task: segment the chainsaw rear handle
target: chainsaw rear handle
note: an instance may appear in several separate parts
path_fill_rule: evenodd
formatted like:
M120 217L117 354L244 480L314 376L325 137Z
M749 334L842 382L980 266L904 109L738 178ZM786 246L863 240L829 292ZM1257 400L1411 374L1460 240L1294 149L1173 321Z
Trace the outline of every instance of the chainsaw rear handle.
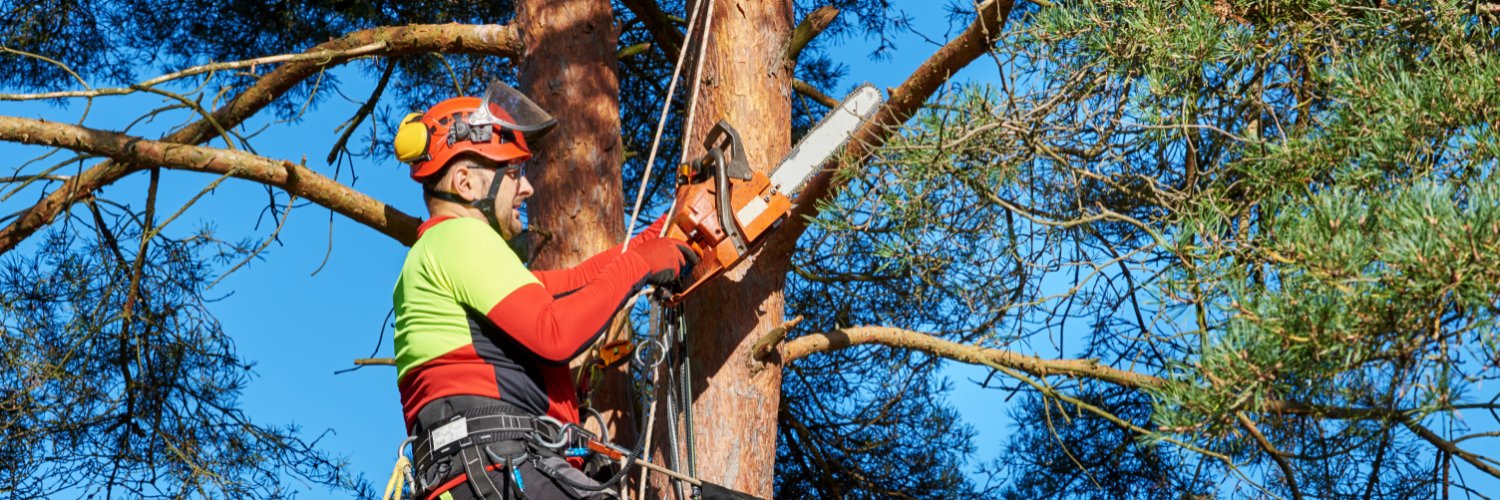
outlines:
M735 216L731 198L731 191L728 167L725 161L722 150L718 148L708 149L708 155L712 158L715 169L716 202L719 219L722 227L736 251L742 254L748 252L747 244ZM719 131L721 126L728 126L722 122L714 128ZM734 157L743 163L742 156ZM738 141L737 134L734 141Z

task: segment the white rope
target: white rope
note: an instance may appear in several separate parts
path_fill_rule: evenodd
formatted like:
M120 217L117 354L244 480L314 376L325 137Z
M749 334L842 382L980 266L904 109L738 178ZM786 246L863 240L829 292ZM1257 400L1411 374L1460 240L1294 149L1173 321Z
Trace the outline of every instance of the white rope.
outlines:
M684 39L658 122L630 220L622 252L629 249L630 238L643 203L645 191L650 182L651 174L659 148L661 137L683 63L692 43L700 15L694 15L689 21L688 31ZM696 103L702 78L702 65L713 20L714 0L708 0L698 5L704 24L698 44L698 56L692 76L693 84L689 95L687 120L683 131L691 133L694 120ZM647 419L644 431L648 451L656 422L657 405L665 404L659 399L654 401L647 413ZM661 327L664 311L654 302L651 308L652 323L657 335L664 335L665 331ZM647 468L641 467L636 497L645 498ZM651 376L652 390L657 390L657 384L661 377L661 363L657 363L653 368ZM683 145L682 162L686 161L688 147ZM675 197L667 212L669 214L675 210ZM664 236L669 226L664 224L660 236ZM675 417L667 425L676 426Z
M694 81L688 105L688 114L684 129L684 134L692 134L697 98L699 94L699 84L702 80L702 69L707 43L713 20L713 13L715 4L715 0L707 0L706 17L702 40L700 41L698 54L694 72ZM686 162L690 145L682 144L682 152L679 164ZM676 203L675 195L666 213L670 214L675 211ZM658 237L664 237L671 224L664 224ZM676 186L674 180L674 194Z
M691 134L695 115L697 98L699 94L699 85L702 80L702 68L705 57L708 39L713 21L713 13L715 4L714 0L707 0L706 17L702 40L700 41L696 64L695 65L693 85L690 96L687 119L683 130L684 134ZM679 163L685 163L688 157L689 147L683 145Z
M630 219L622 249L622 253L629 248L630 238L643 203L644 195L650 179L651 173L660 143L661 137L684 60L691 42L694 37L695 29L699 16L693 16L689 21L688 29L679 52L679 56L674 66L673 73L662 109L649 153L645 170Z

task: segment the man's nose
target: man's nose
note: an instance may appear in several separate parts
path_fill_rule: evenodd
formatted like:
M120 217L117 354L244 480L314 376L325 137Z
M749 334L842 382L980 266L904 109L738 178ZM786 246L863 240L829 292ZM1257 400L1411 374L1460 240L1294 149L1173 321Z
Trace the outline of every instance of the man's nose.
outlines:
M527 177L523 176L519 178L520 184L517 194L519 198L523 199L528 197L533 194L534 190L532 185Z

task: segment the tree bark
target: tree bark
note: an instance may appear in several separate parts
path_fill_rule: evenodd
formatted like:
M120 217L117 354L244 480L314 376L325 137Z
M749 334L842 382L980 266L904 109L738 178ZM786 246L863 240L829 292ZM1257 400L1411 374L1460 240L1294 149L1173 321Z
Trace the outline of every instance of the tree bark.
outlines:
M704 286L686 303L688 351L694 377L692 384L697 470L702 479L765 498L772 496L777 421L782 375L779 360L766 365L753 359L753 345L760 337L782 323L784 312L783 288L788 261L785 257L764 260L753 254L719 278ZM790 150L790 116L791 68L785 61L785 52L792 28L793 10L790 0L747 2L718 0L708 42L695 121L686 145L693 154L702 154L701 139L716 122L724 119L738 130L744 140L749 166L765 173Z
M544 140L530 144L534 154L528 174L536 192L526 206L530 227L550 236L533 257L533 269L557 269L572 266L623 241L624 230L621 176L622 151L617 60L618 35L613 24L611 3L588 0L523 0L516 3L516 25L521 28L525 52L520 65L519 82L523 91L558 120L558 126ZM626 374L622 367L610 371L594 393L592 405L604 415L611 435L617 442L633 442L634 436ZM622 314L609 332L627 335ZM582 356L574 362L575 370L592 361L592 356Z

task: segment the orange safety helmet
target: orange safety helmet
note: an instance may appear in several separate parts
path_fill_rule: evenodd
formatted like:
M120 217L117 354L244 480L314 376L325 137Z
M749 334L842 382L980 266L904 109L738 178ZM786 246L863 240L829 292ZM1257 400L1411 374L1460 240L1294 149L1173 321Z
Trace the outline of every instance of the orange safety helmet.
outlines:
M526 134L535 140L549 131L557 122L518 91L500 82L492 82L483 99L472 97L458 97L442 101L423 113L411 113L401 120L394 142L396 157L410 166L412 179L421 182L440 171L455 157L463 153L474 153L501 164L525 161L531 157Z

